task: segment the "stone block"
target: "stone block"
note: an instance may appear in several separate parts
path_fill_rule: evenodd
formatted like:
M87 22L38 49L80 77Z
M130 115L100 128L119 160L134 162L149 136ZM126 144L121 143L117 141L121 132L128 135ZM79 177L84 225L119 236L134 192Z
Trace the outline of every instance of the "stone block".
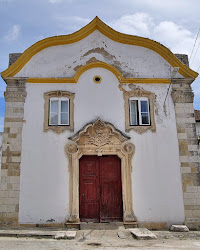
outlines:
M9 182L12 183L20 183L20 177L18 176L10 176L9 178Z
M134 238L139 239L157 239L157 236L153 233L147 229L145 228L131 228L133 229L129 229L130 233L132 234Z
M198 193L185 193L183 194L184 198L189 199L193 199L198 197Z
M3 213L10 213L15 212L15 209L13 205L1 205L0 208L0 212Z
M13 156L12 158L12 162L15 162L20 163L21 161L21 157L19 157Z
M0 197L3 198L5 197L6 199L8 196L8 191L0 191Z
M191 168L189 167L181 167L181 173L191 173Z
M8 169L8 176L20 176L20 169Z
M8 197L13 198L18 198L19 196L19 191L8 191Z
M127 238L123 231L118 231L117 234L120 239L126 239Z
M56 239L70 239L68 240L73 239L76 237L76 231L60 231L56 233L54 237Z
M177 232L189 232L189 230L187 226L185 225L173 225L170 227L170 231Z
M197 201L196 198L185 198L184 201L184 205L197 205Z
M199 173L199 169L198 166L195 166L191 167L191 173Z
M18 129L14 127L11 127L10 129L10 133L18 133Z
M67 239L74 239L76 236L76 231L66 231L66 235Z
M17 183L13 184L12 185L12 190L15 191L19 191L20 189L20 184L15 184Z
M185 133L178 133L178 139L187 139L187 134Z
M189 162L192 162L199 163L199 157L197 156L189 156Z
M188 156L180 156L180 160L181 164L183 162L189 162L189 160Z
M187 192L193 192L191 193L198 192L198 187L196 186L187 186L186 189Z
M66 233L62 231L63 232L57 232L54 237L56 239L66 239Z
M19 199L20 198L4 198L4 204L7 205L16 205L18 203Z
M7 190L7 183L3 182L5 183L1 183L0 181L0 190L4 191Z

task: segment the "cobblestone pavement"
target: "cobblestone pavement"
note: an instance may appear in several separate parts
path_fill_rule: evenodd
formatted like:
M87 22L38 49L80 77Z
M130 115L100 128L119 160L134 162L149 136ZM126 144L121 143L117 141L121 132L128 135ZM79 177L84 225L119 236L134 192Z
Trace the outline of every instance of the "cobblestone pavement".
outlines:
M126 238L124 239L120 239L117 234L118 230L83 230L77 231L77 235L75 239L71 240L57 240L49 238L13 237L0 237L0 249L9 249L16 250L23 249L28 250L37 249L44 250L42 249L55 250L66 249L70 250L79 249L89 250L98 249L98 250L105 249L113 249L111 250L120 249L162 249L200 249L200 231L184 232L181 233L164 231L152 231L156 234L157 238L156 240L137 240L132 237L129 231L124 229L123 232Z

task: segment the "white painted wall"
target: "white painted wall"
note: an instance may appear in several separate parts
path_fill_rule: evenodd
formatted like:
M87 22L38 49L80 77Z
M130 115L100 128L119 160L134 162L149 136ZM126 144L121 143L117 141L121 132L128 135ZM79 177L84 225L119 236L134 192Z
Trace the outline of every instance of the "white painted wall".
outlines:
M79 79L78 84L33 84L27 83L27 96L24 109L24 118L26 122L23 127L22 144L22 153L20 190L20 198L19 219L20 223L45 223L52 219L56 222L64 222L68 215L69 195L69 184L68 162L64 151L64 147L68 141L68 137L71 136L83 127L87 123L93 121L99 117L103 120L111 123L118 129L125 133L125 125L124 104L123 93L119 90L117 78L108 70L101 68L93 68L83 73ZM169 223L183 223L184 219L184 214L181 181L179 157L174 107L170 94L169 94L166 105L167 114L164 113L163 104L167 92L168 84L137 84L141 87L156 94L156 116L156 134L149 131L141 135L133 131L125 134L131 136L131 141L135 146L135 153L133 161L132 183L134 212L138 220L148 222L152 221L157 222L166 221ZM63 90L75 93L74 108L74 117L75 129L73 134L67 131L59 135L51 131L43 133L44 111L44 93L53 90ZM93 79L94 75L99 75L103 78L101 84L94 84ZM49 72L54 69L50 67Z
M75 68L78 66L85 65L90 59L95 57L97 60L102 61L115 66L122 73L124 77L143 78L170 78L173 69L170 64L157 53L149 49L139 46L126 45L111 40L98 31L96 30L87 37L80 41L72 44L49 47L39 52L31 58L29 62L15 75L18 77L73 77L76 72ZM182 77L179 73L175 77ZM98 51L94 51L97 47Z

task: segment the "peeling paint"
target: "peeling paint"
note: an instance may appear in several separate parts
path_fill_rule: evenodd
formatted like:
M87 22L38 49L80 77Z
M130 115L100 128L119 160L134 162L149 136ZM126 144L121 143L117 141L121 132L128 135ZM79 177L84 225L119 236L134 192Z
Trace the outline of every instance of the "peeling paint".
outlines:
M99 62L99 60L94 57L91 58L85 63L88 64L95 62Z
M110 60L114 60L116 57L108 53L103 47L101 48L97 47L97 48L92 49L85 53L82 57L84 57L92 53L98 53L102 55L107 59Z
M97 47L97 48L92 49L86 52L81 58L85 57L91 54L92 53L97 53L102 55L105 59L107 61L120 72L123 76L127 78L129 77L133 77L133 71L132 69L132 73L128 72L124 70L123 69L123 68L128 68L129 72L130 70L127 65L124 67L122 65L120 61L115 60L116 58L115 56L109 53L102 47L101 48ZM91 58L91 59L86 62L86 64L90 63L91 62L100 61L94 57Z
M78 65L74 68L73 69L74 71L78 71L83 65Z

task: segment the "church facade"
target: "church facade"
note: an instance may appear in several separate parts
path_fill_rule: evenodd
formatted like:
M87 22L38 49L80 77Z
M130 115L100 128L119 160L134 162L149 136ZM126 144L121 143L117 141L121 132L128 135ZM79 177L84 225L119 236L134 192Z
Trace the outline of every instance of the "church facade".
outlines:
M92 22L73 34L47 38L37 42L20 55L11 55L10 67L0 74L7 85L5 93L5 118L2 147L0 194L0 220L2 224L37 225L71 225L78 226L82 221L99 222L122 221L127 226L145 226L152 229L168 228L172 224L185 224L191 228L197 228L200 224L200 195L199 164L191 84L198 74L189 68L184 55L174 55L169 49L150 39L123 34L113 30L96 17Z

